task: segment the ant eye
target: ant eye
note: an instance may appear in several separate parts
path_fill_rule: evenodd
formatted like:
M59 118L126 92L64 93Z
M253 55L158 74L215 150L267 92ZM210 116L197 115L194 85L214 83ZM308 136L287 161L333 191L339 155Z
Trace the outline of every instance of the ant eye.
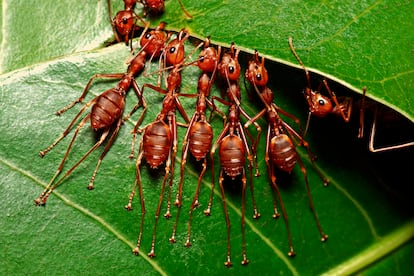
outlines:
M235 69L233 66L229 66L228 69L229 67L229 72L232 73L234 73Z
M261 74L256 74L256 79L260 81L262 78Z
M325 105L325 101L322 99L321 99L318 101L319 105Z
M123 24L127 24L128 22L128 18L127 17L123 17L122 20Z
M176 49L175 47L171 47L169 51L171 53L175 53Z
M146 39L149 39L151 36L150 32L149 34L148 32L145 36Z
M204 62L205 58L205 56L200 56L199 59L200 62Z

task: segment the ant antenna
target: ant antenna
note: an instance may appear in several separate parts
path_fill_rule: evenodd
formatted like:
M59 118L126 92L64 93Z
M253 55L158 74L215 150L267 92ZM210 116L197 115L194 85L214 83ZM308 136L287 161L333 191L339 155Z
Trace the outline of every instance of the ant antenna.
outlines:
M302 67L305 72L309 89L311 86L310 77L309 73L304 64L296 52L293 46L293 40L291 36L289 36L289 45L291 50L295 57Z

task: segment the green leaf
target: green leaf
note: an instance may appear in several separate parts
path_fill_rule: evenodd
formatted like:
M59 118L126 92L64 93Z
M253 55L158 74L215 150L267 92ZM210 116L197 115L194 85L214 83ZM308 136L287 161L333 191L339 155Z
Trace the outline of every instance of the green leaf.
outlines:
M90 192L86 188L102 148L92 154L62 184L50 198L45 208L34 207L33 201L52 177L69 144L73 132L42 159L37 153L48 146L67 126L81 107L76 106L59 117L55 116L55 112L79 96L90 77L97 73L125 72L128 50L123 44L92 51L80 52L70 47L59 47L59 39L43 40L45 49L53 42L60 52L44 50L37 60L30 57L31 48L8 47L10 41L9 25L3 23L2 71L11 71L0 76L1 89L0 114L0 189L3 194L0 239L2 245L0 266L2 274L44 273L73 274L183 274L189 271L193 274L250 274L260 272L267 274L318 274L341 271L374 273L380 271L403 275L411 272L410 261L413 250L413 207L408 179L412 179L410 167L413 154L412 150L374 154L367 153L367 140L356 141L357 123L345 124L334 118L313 121L307 138L314 153L318 155L317 164L331 181L331 185L325 188L311 166L304 150L299 151L308 172L314 203L323 227L329 236L327 243L321 243L309 206L301 170L297 167L290 177L281 175L279 179L282 195L288 215L297 256L293 259L287 258L288 244L283 217L276 221L272 217L273 204L264 161L264 134L259 147L259 169L263 175L254 179L255 194L262 217L256 221L251 218L251 202L248 191L246 204L247 220L246 235L248 256L251 262L247 267L241 266L240 189L229 189L226 194L232 226L232 254L234 265L230 270L224 267L226 248L226 230L220 195L216 189L211 217L204 217L202 211L206 206L210 191L210 173L206 174L201 190L200 206L194 213L192 234L193 245L190 249L183 246L187 232L188 212L197 182L198 168L192 161L188 161L185 169L184 202L178 226L177 244L171 245L168 241L175 220L160 219L157 233L156 258L152 260L144 255L150 248L155 210L158 202L163 172L151 173L147 166L142 167L145 202L147 210L141 256L136 257L130 252L136 242L141 214L139 202L135 200L132 213L124 210L135 176L135 162L128 159L132 137L130 133L141 109L123 126L114 144L104 160L96 179L96 189ZM266 61L272 77L271 84L278 105L302 119L306 118L306 107L299 91L304 87L303 72L280 64ZM84 12L83 3L62 8L50 5L41 10L48 22L55 21L54 12L65 14L70 18L62 23L68 36L66 43L80 44L81 37L103 42L96 33L87 33L82 28L97 20L96 13ZM82 129L64 168L64 172L92 146L97 137L88 125ZM153 121L161 107L162 95L147 89L144 97L151 104L143 124ZM182 93L195 93L198 68L188 67L183 72ZM87 101L116 85L117 81L97 81L93 84ZM28 19L21 14L23 3L16 12L4 12L15 6L3 1L3 22L6 15L17 20ZM243 86L243 106L250 115L256 114L261 108L253 102L249 102ZM178 18L183 18L181 10L173 8L177 1L168 1L166 16L175 11ZM12 67L4 60L11 60L18 48L24 57ZM136 96L131 91L127 98L127 112L136 104ZM188 114L194 110L194 100L182 99ZM216 137L222 128L220 118L215 116L213 123ZM210 30L212 38L219 37L221 20ZM103 22L108 19L105 13L106 1L93 2L101 8ZM138 76L138 84L155 83L155 76L147 78ZM204 11L183 1L197 22L194 10ZM228 9L225 2L215 6L211 3L209 14L221 7ZM174 192L178 185L179 165L177 161ZM30 34L13 32L22 41ZM71 29L77 19L82 31ZM180 127L179 146L185 130ZM193 33L204 34L199 24L200 31L190 28ZM110 36L110 24L103 29ZM305 63L314 67L299 51ZM261 128L266 129L265 120L260 120ZM220 95L218 86L212 94ZM41 27L43 22L33 21ZM242 55L244 63L249 57ZM250 52L256 47L249 45ZM222 41L229 42L223 35ZM155 64L148 70L155 70Z
M227 45L233 41L241 48L251 53L256 49L269 59L300 68L288 46L288 37L292 36L295 47L299 55L309 70L343 85L360 94L363 86L368 87L368 96L396 110L414 122L414 97L412 92L414 88L414 63L412 45L414 39L412 13L414 5L411 1L365 1L357 3L353 1L276 1L270 0L249 2L233 0L222 1L217 0L206 3L202 1L184 1L186 8L193 15L193 20L186 20L176 1L168 1L165 14L158 20L168 22L168 27L178 30L185 27L195 36L202 38L209 35L214 42ZM279 79L277 73L274 78Z

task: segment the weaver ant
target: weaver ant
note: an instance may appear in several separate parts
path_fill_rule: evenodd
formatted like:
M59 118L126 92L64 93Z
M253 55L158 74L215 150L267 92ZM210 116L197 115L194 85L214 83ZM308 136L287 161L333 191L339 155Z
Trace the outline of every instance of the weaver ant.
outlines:
M139 147L139 151L136 163L136 178L128 203L125 208L131 211L132 207L132 201L138 187L141 206L141 211L142 215L141 219L140 230L137 240L137 244L133 251L137 256L139 253L143 230L144 218L146 212L143 195L140 168L143 157L152 169L158 168L165 163L165 174L163 179L161 191L155 217L155 221L151 249L147 256L155 257L155 250L156 232L166 183L169 178L169 188L167 212L163 215L167 218L171 217L170 210L170 196L174 174L175 162L177 150L177 125L183 125L176 121L175 111L178 110L186 122L184 125L189 123L190 120L179 100L179 96L190 97L198 96L194 94L180 94L179 89L181 82L181 75L180 71L184 60L174 65L167 78L167 91L161 88L150 84L143 84L142 91L147 87L165 95L162 108L154 121L143 128L143 135ZM166 51L166 58L170 60L181 60L169 56L174 55L181 56L184 49L184 42L189 36L182 30L177 34L177 38L180 42L179 51ZM138 124L134 127L134 132L141 131ZM174 44L177 41L173 39L170 43Z
M191 119L186 133L184 137L182 148L182 156L179 187L176 198L175 205L179 207L172 235L169 241L175 243L175 236L179 213L181 206L182 195L185 165L187 160L188 151L190 151L193 157L198 161L202 161L202 169L199 176L196 191L190 209L190 217L188 225L188 232L185 246L191 246L190 238L192 217L193 211L199 204L198 199L201 182L207 168L207 155L210 151L213 138L213 130L209 122L214 111L220 114L226 120L225 114L218 110L212 101L208 98L214 81L221 52L221 46L217 51L214 47L210 46L210 39L207 37L203 44L204 48L201 52L197 60L197 65L202 71L198 81L198 95L196 105L196 109ZM205 112L208 105L211 109L210 118L208 121Z
M119 11L112 19L112 10L110 0L107 0L110 21L114 32L115 38L117 42L125 42L127 46L130 42L131 49L132 51L132 40L136 34L138 34L140 27L136 23L137 20L141 21L145 26L149 25L140 17L134 11L136 4L137 0L124 0L124 10Z
M243 259L241 264L246 265L250 261L247 259L245 235L245 194L247 181L245 169L246 156L249 163L248 165L250 177L249 182L252 198L254 214L253 218L258 218L260 215L257 209L253 191L253 174L254 150L251 150L247 141L246 134L252 139L248 130L243 128L240 116L243 115L247 120L251 121L251 119L247 114L240 106L240 100L241 96L240 89L238 82L238 77L240 74L240 66L237 59L239 50L235 51L234 44L232 44L230 52L223 55L221 62L218 67L220 74L226 78L228 83L227 94L228 102L218 98L214 98L224 104L229 106L228 115L228 120L212 147L210 152L212 176L212 191L207 209L204 214L209 215L211 207L215 181L214 164L214 155L216 150L219 149L219 156L221 168L220 170L219 183L225 216L227 229L227 259L224 264L228 267L232 265L231 259L230 240L230 222L225 197L223 182L226 175L233 180L241 176L242 186L242 208L241 212L242 216L241 220L242 236L242 253ZM261 130L259 125L255 125L258 132L257 140L253 142L254 148L259 139Z
M304 134L304 137L308 129L311 115L318 117L324 117L331 113L341 117L345 122L349 122L352 111L353 101L351 97L342 97L342 101L339 101L334 92L329 87L325 78L319 86L318 90L314 91L311 88L310 76L308 71L299 57L294 48L293 45L292 37L289 37L289 45L291 50L295 57L301 65L305 72L308 85L305 89L304 93L309 107L309 111L308 118ZM372 152L381 152L413 146L414 142L405 142L400 144L389 146L384 146L377 148L374 145L374 138L375 138L378 110L377 105L374 110L374 116L371 128L369 142L369 150ZM360 105L360 124L358 138L363 138L363 133L364 123L363 121L365 106L366 89L364 86L362 99ZM330 98L324 96L319 92L323 83L324 86L329 94ZM388 115L393 116L392 112L385 111ZM331 104L333 100L335 105Z
M267 86L268 78L268 74L264 64L264 57L259 61L258 53L256 50L253 60L249 61L249 65L245 75L246 79L251 83L265 107L265 108L245 124L245 128L266 114L268 125L268 129L266 139L265 159L271 186L274 193L274 212L273 217L277 219L280 215L277 208L275 193L280 203L286 225L290 250L288 256L296 256L293 247L287 213L284 207L278 186L276 182L276 173L275 168L288 173L291 173L297 162L298 163L304 176L310 206L314 216L322 241L326 241L328 237L324 232L320 224L312 199L305 166L298 154L293 140L298 139L300 144L306 148L312 164L326 186L328 181L317 168L314 163L314 157L311 153L308 143L304 140L303 136L297 132L283 120L279 115L280 113L295 121L300 126L300 122L296 117L278 107L273 101L274 96L272 90Z
M142 40L142 49L130 62L126 73L104 74L97 74L91 77L80 97L56 113L60 115L78 103L82 103L95 79L100 78L121 79L116 87L108 90L104 92L84 105L63 133L47 148L40 152L40 157L44 156L59 143L62 139L66 137L72 129L85 110L92 106L91 112L84 117L75 129L75 133L59 166L56 172L45 189L35 201L35 205L45 205L47 199L51 193L65 178L69 176L76 167L90 154L95 150L104 142L111 131L113 131L99 159L88 186L90 190L94 188L95 177L103 159L115 140L123 121L128 118L142 105L144 109L137 123L142 121L145 113L147 109L147 105L141 91L136 83L135 76L142 71L145 65L147 55L159 55L161 42L165 39L164 34L162 31L163 23L158 28L150 32ZM102 131L99 141L70 169L66 173L60 180L53 184L58 176L61 172L74 143L80 129L86 124L89 119L92 127L96 131ZM122 120L122 116L124 109L126 92L132 87L139 100L139 101L127 117Z
M334 92L330 88L327 83L326 79L323 79L319 86L317 90L312 90L311 85L310 75L308 71L300 58L294 49L293 44L292 37L289 37L289 45L292 52L302 67L305 72L306 77L307 81L307 86L304 91L304 95L308 105L309 109L308 117L303 137L305 137L309 126L311 115L322 118L327 116L329 114L334 114L341 117L344 121L344 122L348 123L350 119L352 111L352 98L350 97L337 98ZM320 92L323 84L329 95L329 97L323 96ZM338 99L341 99L340 103Z

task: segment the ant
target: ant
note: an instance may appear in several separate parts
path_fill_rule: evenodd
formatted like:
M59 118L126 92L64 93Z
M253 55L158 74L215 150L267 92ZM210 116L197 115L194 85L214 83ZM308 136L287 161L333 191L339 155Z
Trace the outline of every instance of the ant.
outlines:
M186 133L184 137L182 148L182 156L179 187L176 197L175 205L180 208L181 204L185 166L187 159L188 151L190 151L193 157L198 161L202 160L202 169L198 179L196 191L190 209L190 217L188 225L188 232L185 247L191 246L190 238L192 217L194 209L199 206L198 200L201 181L207 169L207 155L210 151L213 138L213 129L209 122L214 111L220 114L226 120L225 114L218 110L212 101L208 98L214 81L221 52L221 47L219 46L218 50L211 46L209 36L201 45L204 45L204 49L201 52L197 60L197 65L202 71L198 81L198 93L196 109L191 119ZM172 236L169 241L175 244L175 235L178 222L179 213L180 209L178 210ZM205 112L208 105L212 110L208 121Z
M303 137L306 135L309 125L311 115L318 117L324 117L331 113L341 117L347 124L350 119L352 111L353 101L351 97L344 97L340 103L332 90L329 87L325 78L319 86L318 90L314 91L311 88L310 76L308 71L299 57L294 48L293 45L292 37L289 37L289 45L291 50L295 57L301 65L305 72L308 85L305 89L304 93L309 107L308 119ZM388 146L384 146L377 148L374 145L378 112L378 108L375 106L373 122L371 128L369 142L369 150L372 152L380 152L398 149L413 146L414 142L407 142L396 145ZM363 138L364 119L363 121L365 107L366 87L364 87L362 92L363 96L360 105L360 124L358 138ZM331 97L329 98L320 94L322 83ZM331 104L333 100L335 105Z
M194 94L183 94L179 93L179 89L181 82L181 71L184 60L179 58L184 50L184 43L188 36L182 29L177 35L177 39L172 40L164 49L165 53L167 60L181 60L174 65L167 78L167 91L161 88L150 84L143 84L142 91L147 87L165 95L162 108L154 121L145 126L143 130L139 130L139 124L137 123L133 132L144 132L140 143L138 156L136 162L136 178L128 203L125 207L128 210L132 210L132 201L138 187L142 214L139 234L137 240L137 244L133 251L134 254L139 254L143 230L144 218L146 212L145 208L140 170L143 157L152 169L158 168L165 163L165 174L163 179L161 191L156 211L151 250L147 255L151 257L155 257L155 246L157 225L166 184L168 178L170 188L168 197L167 210L164 217L168 218L171 216L170 211L170 196L174 173L175 162L177 151L177 126L182 124L177 122L175 113L177 108L187 124L191 121L190 120L179 100L179 96L190 97L198 96ZM178 51L170 51L165 49L170 49L179 41L179 46L175 48ZM175 59L173 56L179 56Z
M141 21L145 26L149 25L140 17L134 11L136 4L137 0L124 0L124 10L119 11L112 19L112 10L110 0L107 0L108 6L110 22L114 32L115 38L117 42L125 42L127 46L129 43L132 51L132 40L135 34L139 33L140 27L136 23L137 20Z
M100 78L121 79L116 87L105 91L101 94L84 105L63 133L48 147L39 153L42 158L58 144L61 140L67 136L86 109L92 106L91 112L84 117L76 127L74 135L60 164L56 172L45 189L35 201L35 205L45 205L47 199L51 193L64 179L70 175L73 171L84 159L101 145L109 135L109 139L99 159L87 189L92 190L94 186L95 177L103 159L115 140L123 121L127 120L141 105L145 109L137 122L141 122L147 109L147 105L142 92L136 83L135 76L142 71L145 66L147 54L156 55L159 50L160 40L164 39L162 32L163 25L161 24L158 29L153 30L142 40L143 46L142 50L131 60L126 73L104 74L97 74L91 77L80 97L62 109L57 112L58 117L78 103L82 103L86 96L94 80ZM92 127L96 131L102 131L100 138L91 149L87 151L83 157L70 169L66 172L65 176L55 183L56 179L61 172L78 134L81 128L86 124L89 119ZM124 111L126 92L132 87L139 100L139 101L127 117L122 120L122 115Z
M298 163L304 176L310 206L314 216L321 237L321 241L326 241L328 237L324 232L319 221L312 199L305 166L302 161L297 152L295 144L293 142L294 138L300 141L299 145L303 145L306 149L313 165L326 186L329 182L316 167L314 163L314 157L311 153L308 143L304 140L303 135L299 134L280 117L279 113L283 114L296 122L300 126L300 121L294 116L281 109L273 102L274 96L273 91L267 86L268 78L268 73L264 65L264 58L259 60L258 52L255 50L254 59L250 61L245 74L246 79L251 83L265 107L265 108L244 125L247 127L254 122L266 114L268 125L266 140L265 160L272 189L274 192L274 212L273 217L277 219L280 215L277 208L275 192L280 203L288 234L289 248L288 255L292 257L296 254L293 247L287 213L284 207L278 186L276 182L276 173L275 168L288 173L291 173L297 162Z
M242 218L241 222L242 232L242 253L243 259L241 264L246 265L250 261L247 259L245 235L245 194L247 181L245 167L246 157L247 157L250 176L249 181L252 197L254 216L255 219L261 216L257 209L253 191L253 186L252 173L254 157L255 153L250 148L247 141L246 134L248 130L243 128L240 118L242 114L247 120L251 121L251 119L247 114L240 106L241 91L238 83L238 79L240 75L240 66L238 62L238 56L239 50L235 51L234 44L232 44L230 52L223 55L221 62L218 67L219 73L226 78L228 83L227 94L228 102L216 97L216 99L228 106L228 120L212 147L210 153L212 173L212 191L207 209L204 214L209 215L211 207L215 181L214 164L214 154L218 147L219 151L219 156L221 168L220 170L219 183L225 216L227 229L227 259L224 264L229 268L232 264L231 260L230 235L230 222L225 197L223 182L226 175L234 180L241 175L242 187ZM253 144L257 146L261 131L260 126L256 125L258 133L257 139ZM250 138L251 135L247 134Z
M305 72L306 77L307 81L307 86L304 91L304 95L308 105L309 109L308 117L303 137L305 137L309 126L311 115L322 118L327 116L329 114L334 114L341 117L344 121L344 122L348 123L350 119L352 110L352 97L344 97L340 103L335 94L330 88L327 83L326 79L323 79L319 86L317 90L312 90L311 85L310 75L308 71L300 58L296 52L293 46L293 42L292 37L289 37L289 45L292 52L302 67ZM329 95L329 97L323 96L320 92L323 84Z

